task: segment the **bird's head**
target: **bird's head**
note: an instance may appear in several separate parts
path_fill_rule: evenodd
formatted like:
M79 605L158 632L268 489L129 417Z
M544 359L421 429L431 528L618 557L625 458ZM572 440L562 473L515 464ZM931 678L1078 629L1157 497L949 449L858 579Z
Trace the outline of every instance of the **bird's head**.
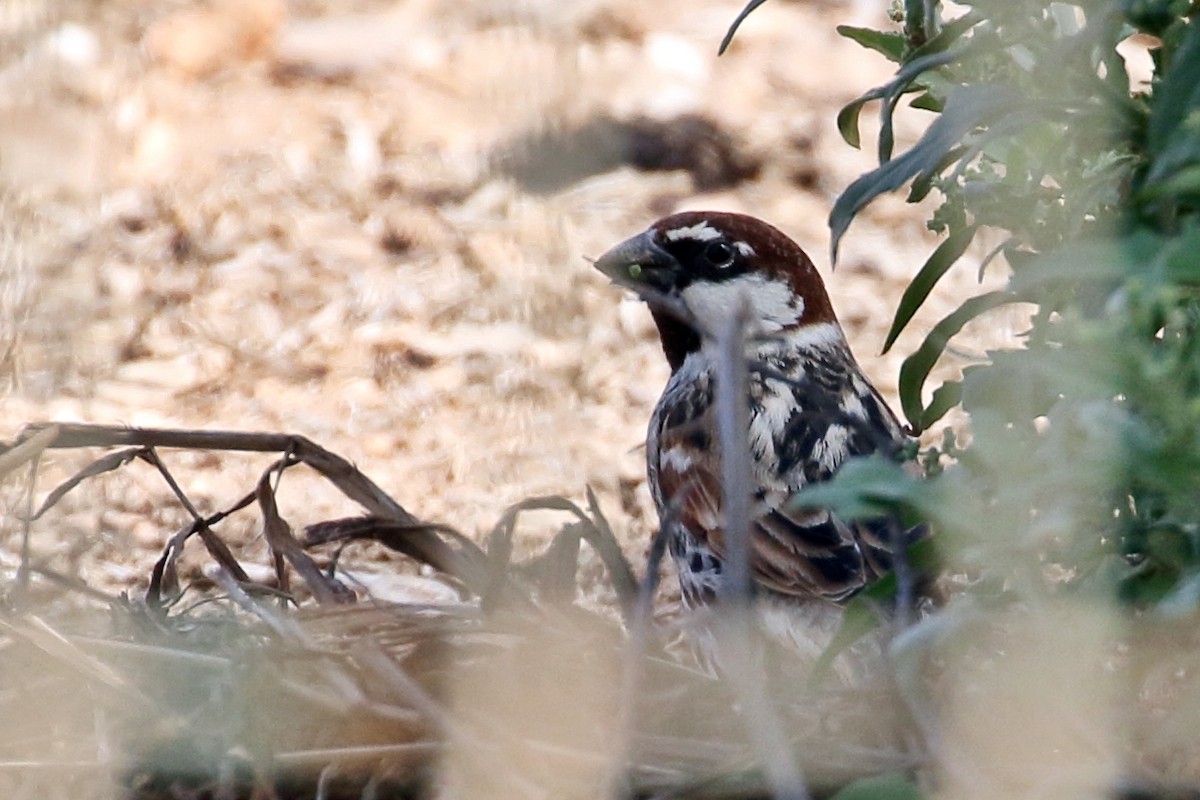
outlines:
M802 330L816 325L841 332L820 275L805 252L783 232L753 217L725 212L683 212L660 219L643 232L613 247L595 262L595 266L615 282L637 292L649 302L672 370L678 369L688 354L700 348L704 335L714 333L745 304L756 333L769 334Z

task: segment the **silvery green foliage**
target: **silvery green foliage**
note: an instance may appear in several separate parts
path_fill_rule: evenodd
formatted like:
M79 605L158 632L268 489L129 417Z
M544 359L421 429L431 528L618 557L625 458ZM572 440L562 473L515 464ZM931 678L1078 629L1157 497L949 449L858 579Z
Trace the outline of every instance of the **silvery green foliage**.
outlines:
M837 122L848 144L859 145L859 111L872 102L882 106L877 168L848 186L830 215L835 250L857 213L879 195L906 187L912 201L937 193L942 201L928 225L947 238L916 273L895 314L888 346L982 229L1001 234L994 256L1005 259L1013 272L1004 290L967 297L906 360L899 379L903 408L912 429L924 430L957 404L970 413L972 440L963 448L950 435L922 454L933 478L905 483L881 468L845 469L839 479L806 498L865 513L898 508L934 519L943 551L981 574L980 587L1041 593L1095 591L1163 610L1190 610L1200 603L1200 168L1200 33L1185 0L1084 0L1068 3L1033 0L968 0L947 20L938 3L908 1L896 7L894 31L842 27L839 32L897 64L895 78L845 107ZM927 387L931 366L965 323L1012 301L1034 303L1037 311L1020 350L994 353L955 382ZM908 151L893 153L892 117L901 102L931 112L924 136ZM1132 85L1118 45L1133 36L1150 43L1154 80Z

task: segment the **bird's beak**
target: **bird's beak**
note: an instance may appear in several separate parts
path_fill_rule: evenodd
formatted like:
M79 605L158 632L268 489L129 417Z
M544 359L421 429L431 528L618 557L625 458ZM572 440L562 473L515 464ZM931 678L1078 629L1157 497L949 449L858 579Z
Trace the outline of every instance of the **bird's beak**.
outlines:
M594 266L616 283L636 291L648 288L665 292L671 288L680 270L678 261L657 243L654 231L646 231L615 246L594 262Z

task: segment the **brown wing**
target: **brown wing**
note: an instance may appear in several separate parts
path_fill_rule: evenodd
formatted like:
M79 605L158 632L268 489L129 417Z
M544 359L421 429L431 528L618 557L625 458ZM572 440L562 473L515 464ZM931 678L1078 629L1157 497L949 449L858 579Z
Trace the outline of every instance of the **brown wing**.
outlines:
M892 566L892 541L886 520L848 523L822 510L790 510L785 507L789 497L805 483L828 479L848 456L883 451L903 440L894 417L868 383L840 382L839 392L823 398L809 386L784 425L773 452L751 442L752 470L758 487L752 500L750 530L750 564L757 584L784 595L844 601ZM651 453L661 504L689 533L723 559L727 556L725 521L722 511L721 469L713 407L707 392L702 396L677 397L657 414L658 447ZM859 401L852 406L860 412L847 415L840 391L854 391Z
M846 524L824 511L794 512L781 508L791 492L782 486L757 492L752 504L750 535L750 564L756 581L766 588L786 595L823 597L837 602L848 598L876 575L879 567L864 555L863 543L886 549L886 545L862 526ZM657 475L663 504L687 531L722 558L726 558L725 520L721 510L722 496L719 454L715 447L697 448L695 428L708 427L710 412L686 424L662 429Z

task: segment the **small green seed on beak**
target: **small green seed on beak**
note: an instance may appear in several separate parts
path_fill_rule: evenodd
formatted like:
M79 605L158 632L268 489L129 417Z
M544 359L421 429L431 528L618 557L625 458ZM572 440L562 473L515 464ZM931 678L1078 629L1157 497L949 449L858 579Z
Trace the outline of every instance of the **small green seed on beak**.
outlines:
M635 263L628 266L628 273L629 277L635 279L639 278L642 272L642 268L641 265Z

